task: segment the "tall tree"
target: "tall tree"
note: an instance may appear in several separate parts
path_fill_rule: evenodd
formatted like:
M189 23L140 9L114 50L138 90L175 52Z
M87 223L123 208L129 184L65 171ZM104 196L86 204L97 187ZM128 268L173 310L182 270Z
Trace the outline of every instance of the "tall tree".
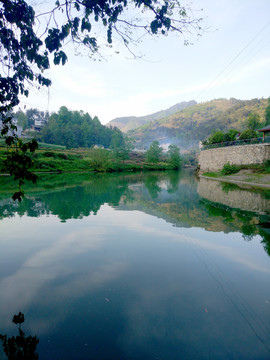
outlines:
M170 147L169 148L167 153L169 162L175 169L180 169L181 167L181 160L180 151L178 147L176 145L172 144L168 146Z
M161 146L160 146L158 141L153 141L150 146L146 153L146 161L150 163L155 163L159 162L161 157L162 151L162 150Z

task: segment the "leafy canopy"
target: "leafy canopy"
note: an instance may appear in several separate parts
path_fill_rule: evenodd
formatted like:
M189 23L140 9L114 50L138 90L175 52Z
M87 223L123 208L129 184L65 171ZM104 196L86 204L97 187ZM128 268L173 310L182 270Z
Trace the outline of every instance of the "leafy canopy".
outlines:
M49 118L49 120L43 128L38 136L38 140L52 144L64 145L68 148L76 148L80 147L87 148L97 145L101 145L106 148L110 147L116 136L119 136L121 140L123 136L119 129L107 127L101 124L97 117L91 118L89 114L81 111L69 111L66 106L62 106L57 113L53 113Z

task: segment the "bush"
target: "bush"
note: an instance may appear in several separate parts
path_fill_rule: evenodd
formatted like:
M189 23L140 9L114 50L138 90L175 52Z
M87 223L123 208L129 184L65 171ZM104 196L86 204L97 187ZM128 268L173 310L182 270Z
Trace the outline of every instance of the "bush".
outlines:
M240 140L244 139L248 139L257 138L257 132L254 130L248 129L244 131L243 131L240 136L239 138Z
M234 129L230 129L227 133L225 133L224 137L224 141L227 142L236 140L236 137L239 132L239 131Z
M269 159L265 161L264 164L264 172L266 173L270 173L270 159Z
M224 175L228 175L233 174L239 172L239 170L242 168L239 166L228 163L227 163L225 164L224 165L222 171L221 169L221 174Z
M211 144L220 143L224 141L224 133L222 131L218 131L216 132L212 135L210 137L208 140L209 144Z

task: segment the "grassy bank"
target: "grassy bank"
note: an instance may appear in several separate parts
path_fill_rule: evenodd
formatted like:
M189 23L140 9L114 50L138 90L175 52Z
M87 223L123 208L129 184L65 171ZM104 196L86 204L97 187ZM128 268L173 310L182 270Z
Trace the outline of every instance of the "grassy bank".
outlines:
M146 162L143 154L132 155L129 160L122 160L116 157L114 153L108 150L102 149L76 149L66 150L53 147L49 149L41 148L34 153L33 158L33 167L31 170L34 172L126 172L143 171L166 170L173 170L173 166L165 161L154 164L148 163ZM0 148L0 164L1 168L6 155L6 148Z
M240 166L228 167L228 166L217 172L206 172L201 175L212 178L226 183L230 183L230 185L235 184L241 184L244 186L258 187L269 188L270 186L270 171L269 160L265 164L245 166Z
M201 175L215 178L222 177L231 176L234 174L238 174L239 172L253 174L254 176L258 176L266 174L270 174L270 160L267 160L264 164L244 165L235 165L225 164L223 168L219 171L215 172L206 172Z

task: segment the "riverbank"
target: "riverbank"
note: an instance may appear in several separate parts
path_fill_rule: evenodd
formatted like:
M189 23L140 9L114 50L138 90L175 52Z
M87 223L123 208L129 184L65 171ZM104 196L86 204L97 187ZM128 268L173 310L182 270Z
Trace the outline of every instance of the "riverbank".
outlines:
M30 170L36 173L59 173L82 172L128 172L149 171L176 170L175 166L168 161L165 157L157 163L147 163L144 154L134 152L128 155L128 159L124 158L120 154L116 154L115 152L103 149L90 149L53 150L45 150L41 149L36 151L33 155L33 166ZM2 167L2 176L5 172L3 167L7 154L5 149L0 149L0 170Z
M238 172L238 173L227 175L222 175L221 172L204 173L198 176L205 178L218 181L236 184L247 187L254 187L261 188L270 189L270 175L269 173L265 173L257 172L253 169L243 169Z

